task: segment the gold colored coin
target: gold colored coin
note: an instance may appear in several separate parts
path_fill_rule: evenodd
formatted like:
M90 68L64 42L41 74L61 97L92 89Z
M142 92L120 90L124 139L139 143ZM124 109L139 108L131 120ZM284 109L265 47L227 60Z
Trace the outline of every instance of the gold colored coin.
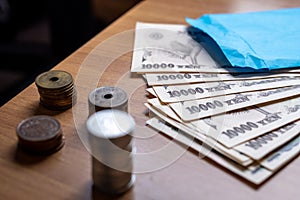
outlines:
M35 82L39 92L40 96L40 101L41 105L42 105L48 109L53 110L64 110L72 107L72 106L76 101L76 91L73 80L72 76L68 72L57 70L53 70L41 74L36 78Z
M41 74L36 78L35 82L38 88L41 89L59 89L69 87L67 86L72 85L73 81L72 77L68 72L57 70L53 70Z

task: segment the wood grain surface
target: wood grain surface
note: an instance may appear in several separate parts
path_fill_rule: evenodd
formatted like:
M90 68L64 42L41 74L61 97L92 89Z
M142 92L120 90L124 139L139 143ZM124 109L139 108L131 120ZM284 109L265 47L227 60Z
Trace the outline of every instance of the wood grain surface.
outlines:
M293 7L300 7L300 1L294 0L281 1L277 0L164 0L149 0L141 2L54 68L67 71L73 75L78 92L78 102L73 108L63 112L56 112L47 110L39 105L39 95L34 83L2 107L0 111L1 118L0 135L0 199L135 199L252 199L299 199L300 193L298 187L300 183L300 158L295 159L261 186L256 187L246 182L208 159L200 159L196 152L176 144L164 135L145 126L145 122L148 118L148 113L143 104L147 100L146 86L141 78L130 73L135 22L139 21L144 22L186 24L185 17L197 18L205 13L228 13L254 11ZM139 157L135 164L136 180L133 188L123 195L113 198L102 194L93 189L91 175L91 159L88 151L84 124L88 114L87 96L96 86L116 86L125 89L129 96L129 113L136 119L135 141ZM17 143L16 128L19 122L28 117L40 114L51 115L60 121L65 138L65 145L59 152L47 157L30 156L17 149Z

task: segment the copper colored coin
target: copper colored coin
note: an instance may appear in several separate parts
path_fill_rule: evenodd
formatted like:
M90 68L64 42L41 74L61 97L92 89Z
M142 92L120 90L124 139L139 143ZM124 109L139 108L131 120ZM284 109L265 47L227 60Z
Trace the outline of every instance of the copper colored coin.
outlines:
M24 120L18 125L17 130L17 135L19 139L19 145L22 149L27 150L33 152L54 152L62 147L63 143L63 137L59 121L54 118L49 116L39 115L40 116L35 116L28 118Z
M41 74L36 78L35 82L38 88L47 89L56 89L65 88L72 84L73 83L73 79L71 75L67 72L58 70L52 70Z
M24 120L18 125L17 130L18 137L24 140L29 141L38 141L38 142L51 139L57 136L59 133L61 129L60 123L55 118L48 116L40 115L38 116L34 116Z

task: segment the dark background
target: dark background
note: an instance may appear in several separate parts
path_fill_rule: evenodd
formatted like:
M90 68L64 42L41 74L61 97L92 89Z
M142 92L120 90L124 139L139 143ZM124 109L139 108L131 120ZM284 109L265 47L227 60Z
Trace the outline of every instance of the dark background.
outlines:
M28 0L24 1L20 0L0 0L0 103L0 107L2 105L34 81L35 77L42 72L49 70L86 42L92 37L129 9L136 4L139 0L109 0L109 2L102 0Z

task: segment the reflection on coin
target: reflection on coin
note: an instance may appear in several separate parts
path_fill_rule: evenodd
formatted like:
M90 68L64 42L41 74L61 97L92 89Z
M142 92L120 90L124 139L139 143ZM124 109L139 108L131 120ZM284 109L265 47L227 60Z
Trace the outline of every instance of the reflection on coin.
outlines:
M60 124L55 118L48 116L41 115L37 116L31 117L24 120L18 125L17 130L17 135L19 139L19 146L23 149L35 153L40 153L53 152L59 149L63 146L63 137Z
M117 110L112 109L110 110L103 110L99 112L95 113L87 120L86 124L89 135L91 139L91 143L97 143L102 146L104 145L114 150L115 145L121 148L125 148L131 141L132 137L131 133L132 133L135 127L135 122L131 115L125 112ZM107 148L103 149L107 151Z

